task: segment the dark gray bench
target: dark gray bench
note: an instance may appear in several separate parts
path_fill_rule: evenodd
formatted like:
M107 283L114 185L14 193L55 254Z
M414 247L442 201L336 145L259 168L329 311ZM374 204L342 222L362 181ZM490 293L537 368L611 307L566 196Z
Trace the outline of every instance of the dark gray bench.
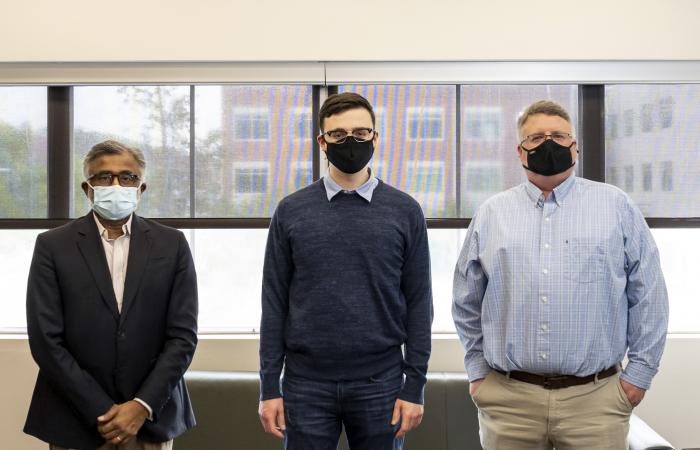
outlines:
M280 440L264 433L260 424L257 413L259 390L258 374L253 372L212 372L190 371L185 376L197 420L198 426L177 439L174 450L280 450L282 445ZM482 449L479 443L477 409L468 397L468 384L465 373L429 373L425 393L426 406L423 421L419 428L410 432L407 436L405 450L473 450ZM640 419L633 415L630 428L630 450L673 449ZM339 449L347 450L347 444L343 437Z

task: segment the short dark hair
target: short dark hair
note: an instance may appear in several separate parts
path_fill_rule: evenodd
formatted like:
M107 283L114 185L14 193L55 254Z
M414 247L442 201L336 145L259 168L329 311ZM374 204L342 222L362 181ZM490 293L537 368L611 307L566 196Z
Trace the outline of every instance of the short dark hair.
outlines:
M362 108L368 111L371 117L373 128L375 125L375 115L372 107L368 100L359 94L352 92L344 92L342 93L330 95L324 102L320 109L319 116L319 127L322 132L324 129L324 119L333 115L341 113L348 110Z

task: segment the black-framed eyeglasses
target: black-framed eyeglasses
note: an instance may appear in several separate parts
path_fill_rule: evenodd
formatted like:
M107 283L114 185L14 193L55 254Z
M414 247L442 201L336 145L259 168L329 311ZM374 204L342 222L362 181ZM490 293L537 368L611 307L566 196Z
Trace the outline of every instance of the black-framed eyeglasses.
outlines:
M532 149L540 145L549 137L555 142L566 147L573 145L574 139L571 134L563 132L554 132L550 134L538 133L527 136L520 144L520 146L527 150Z
M90 176L87 179L92 186L98 186L103 187L112 185L115 177L117 178L120 186L125 187L138 187L141 181L139 176L130 172L110 173L112 172L101 172Z
M326 143L344 143L348 136L352 136L353 139L358 142L364 142L373 138L375 130L371 128L355 128L350 131L343 129L334 129L323 133L323 138Z

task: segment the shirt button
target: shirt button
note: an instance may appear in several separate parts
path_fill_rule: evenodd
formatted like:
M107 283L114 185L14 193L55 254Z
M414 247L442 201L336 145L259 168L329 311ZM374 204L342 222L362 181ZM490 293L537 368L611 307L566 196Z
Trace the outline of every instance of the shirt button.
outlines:
M545 249L549 249L550 247L551 246L547 243L545 243L544 246Z
M543 269L543 274L548 274L548 269L544 268L546 269Z
M543 303L547 303L548 301L548 297L546 296L542 296L541 299Z
M547 354L545 353L543 353L540 355L541 359L546 360L547 358Z
M547 331L548 330L548 326L546 324L542 324L541 326L541 330L543 331Z

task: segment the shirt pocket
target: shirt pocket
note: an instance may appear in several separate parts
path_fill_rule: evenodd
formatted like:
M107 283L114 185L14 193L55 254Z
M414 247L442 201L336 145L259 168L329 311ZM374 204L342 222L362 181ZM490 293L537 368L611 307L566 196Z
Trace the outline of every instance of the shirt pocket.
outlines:
M564 278L571 281L579 283L591 283L603 280L605 267L605 250L600 244L594 241L570 239L565 242L565 266L563 272Z

